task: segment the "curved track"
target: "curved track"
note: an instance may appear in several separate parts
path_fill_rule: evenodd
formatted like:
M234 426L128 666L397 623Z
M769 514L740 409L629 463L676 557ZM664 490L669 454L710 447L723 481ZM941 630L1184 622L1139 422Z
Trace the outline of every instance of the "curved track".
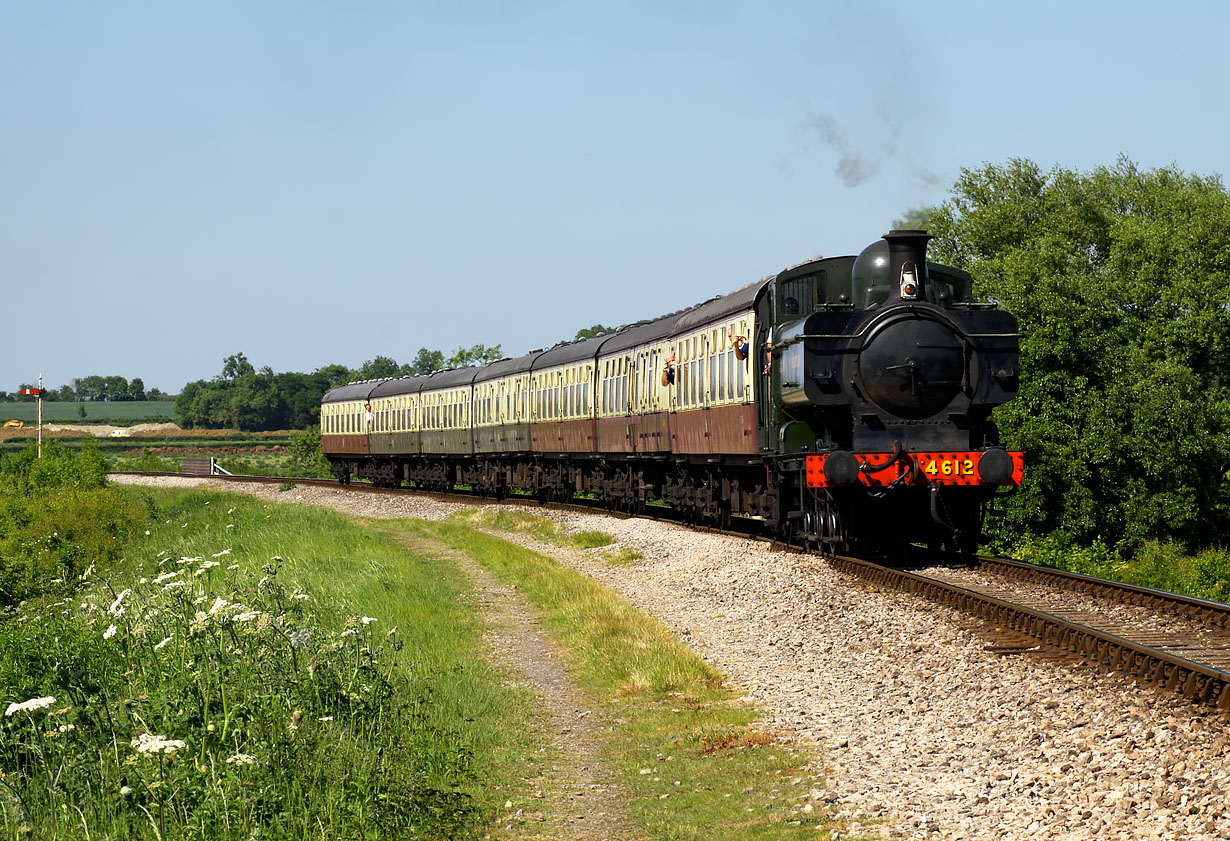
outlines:
M1230 710L1230 605L1179 595L1005 559L983 558L952 558L922 553L888 562L841 556L828 557L833 567L883 586L919 594L992 623L997 641L988 649L1003 654L1031 654L1085 664L1173 690L1195 701ZM209 476L214 479L275 484L288 483L341 488L335 480L234 476ZM351 483L349 491L380 494L425 493L411 488L387 489ZM669 508L652 506L646 515L675 520L681 519ZM570 504L551 503L555 506L592 510L602 506L577 500ZM748 520L736 534L755 537L755 520ZM473 494L429 492L436 497L474 499ZM509 496L508 501L534 502L532 497ZM138 475L191 476L187 474L147 473Z
M1191 699L1230 710L1230 606L1053 569L997 559L974 559L958 564L933 565L909 570L855 558L837 557L829 560L837 568L881 585L916 593L993 623L1003 644L990 647L1001 654L1032 653L1078 661L1176 691Z

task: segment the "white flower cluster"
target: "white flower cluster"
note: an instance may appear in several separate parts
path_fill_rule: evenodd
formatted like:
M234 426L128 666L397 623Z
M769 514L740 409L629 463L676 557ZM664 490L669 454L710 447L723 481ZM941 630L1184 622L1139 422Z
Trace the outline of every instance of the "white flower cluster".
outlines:
M115 616L122 615L125 609L123 603L125 598L131 594L131 589L125 589L116 598L108 609L108 614Z
M185 747L185 743L181 740L174 740L161 736L154 735L147 733L143 733L131 741L131 745L141 754L173 754L178 750Z
M255 756L241 753L238 753L227 758L226 763L238 766L255 765L259 762Z
M56 702L56 698L51 696L36 698L19 703L11 703L6 710L5 716L11 716L19 712L32 712L49 707Z

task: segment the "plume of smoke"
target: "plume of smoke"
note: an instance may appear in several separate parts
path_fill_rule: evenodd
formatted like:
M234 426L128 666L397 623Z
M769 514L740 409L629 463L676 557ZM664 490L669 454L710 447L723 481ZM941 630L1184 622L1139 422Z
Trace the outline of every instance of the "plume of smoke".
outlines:
M813 116L807 121L807 125L823 143L839 155L834 171L846 187L856 187L879 172L880 159L868 159L860 150L852 148L849 139L832 115L819 114Z
M908 177L928 189L944 186L946 179L940 174L921 165L912 156L898 148L902 128L887 109L882 107L877 114L884 124L886 137L882 145L868 147L855 145L833 115L823 113L810 115L802 124L805 134L818 140L838 155L834 171L844 186L851 188L859 186L877 175L886 161L895 160L903 166Z

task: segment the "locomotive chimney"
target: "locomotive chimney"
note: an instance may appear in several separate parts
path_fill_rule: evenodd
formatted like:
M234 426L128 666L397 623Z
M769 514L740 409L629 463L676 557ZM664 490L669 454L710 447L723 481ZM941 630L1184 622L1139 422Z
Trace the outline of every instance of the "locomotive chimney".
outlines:
M926 257L927 243L934 237L921 230L894 230L881 237L889 243L889 277L899 290L900 296L903 300L914 300L924 297L924 290L927 280Z

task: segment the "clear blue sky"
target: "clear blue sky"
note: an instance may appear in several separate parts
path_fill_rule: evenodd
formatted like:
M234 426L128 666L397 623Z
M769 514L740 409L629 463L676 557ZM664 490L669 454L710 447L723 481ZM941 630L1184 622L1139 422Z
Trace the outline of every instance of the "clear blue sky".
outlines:
M579 328L654 316L725 292L810 255L856 253L911 207L943 200L961 168L1020 157L1082 170L1113 162L1121 152L1146 167L1171 164L1202 175L1227 172L1230 4L1219 2L724 2L720 0L411 2L129 2L0 0L0 311L4 326L0 391L45 374L49 387L91 374L137 377L168 392L221 372L223 357L242 350L256 366L297 372L384 355L408 362L419 349L500 343L510 356L573 336Z

